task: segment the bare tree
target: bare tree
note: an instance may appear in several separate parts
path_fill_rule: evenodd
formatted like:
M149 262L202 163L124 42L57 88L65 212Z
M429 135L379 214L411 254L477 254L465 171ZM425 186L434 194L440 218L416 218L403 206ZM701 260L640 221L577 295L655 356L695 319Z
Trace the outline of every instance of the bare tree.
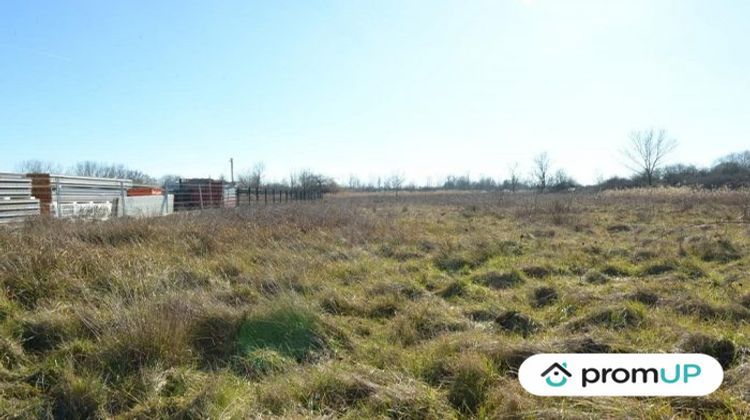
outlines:
M349 176L348 184L348 188L353 191L356 191L361 189L362 188L362 184L359 178L352 174L352 175Z
M181 178L183 178L179 175L169 174L161 176L158 181L160 185L167 187L172 187L178 184Z
M157 183L156 179L141 171L129 168L121 164L109 164L92 161L81 161L67 171L70 175L124 179L129 179L138 184L148 184L152 185Z
M23 173L54 173L58 174L63 171L61 166L55 163L38 160L25 160L16 165L17 171Z
M509 166L509 183L511 192L515 193L518 187L520 180L518 170L518 162L513 162L515 163Z
M405 181L405 178L403 174L395 172L387 178L386 182L394 191L397 196L400 189L401 189Z
M533 161L533 165L532 176L536 185L540 192L544 192L547 186L549 180L550 172L550 161L547 153L543 152L536 156Z
M259 188L263 183L263 178L265 174L265 170L266 168L264 162L257 162L253 167L253 168L238 176L238 183L244 187Z
M622 151L628 162L627 167L636 173L644 176L649 186L653 185L656 174L666 157L670 153L676 148L677 144L676 140L670 138L664 129L657 130L649 129L650 130L635 131L630 134L630 142L629 147Z

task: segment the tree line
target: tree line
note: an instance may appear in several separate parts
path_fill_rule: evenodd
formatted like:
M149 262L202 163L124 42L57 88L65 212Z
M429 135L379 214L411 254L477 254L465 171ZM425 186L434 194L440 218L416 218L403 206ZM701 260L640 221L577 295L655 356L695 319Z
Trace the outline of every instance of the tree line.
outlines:
M548 153L542 152L533 157L530 170L526 175L520 171L518 163L511 164L506 179L495 179L484 175L474 180L468 175L450 175L433 186L431 182L421 185L407 182L403 173L397 172L365 182L353 175L341 186L333 178L308 170L293 172L280 181L268 180L266 176L266 166L262 163L257 163L249 169L238 174L236 185L242 189L274 188L278 190L297 189L330 193L343 189L362 192L402 191L407 190L485 190L558 192L574 190L582 186L562 168L555 168ZM671 186L697 186L707 188L729 187L737 188L750 186L750 151L729 154L720 158L710 167L703 168L679 163L666 165L667 158L677 148L678 142L663 129L648 129L631 132L629 140L621 151L626 167L631 170L631 177L613 177L599 181L591 187L602 189L627 188L662 185ZM84 176L132 179L135 184L160 185L174 185L182 178L178 175L165 175L158 179L140 171L118 164L110 164L91 161L82 161L66 169L57 164L35 160L26 160L17 166L18 172L31 173L51 173Z

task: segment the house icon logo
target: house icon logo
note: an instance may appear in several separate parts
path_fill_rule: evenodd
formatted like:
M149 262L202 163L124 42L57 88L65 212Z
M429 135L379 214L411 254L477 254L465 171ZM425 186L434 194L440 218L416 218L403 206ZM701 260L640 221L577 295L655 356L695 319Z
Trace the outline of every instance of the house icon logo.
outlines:
M572 376L570 372L567 369L567 364L565 361L561 364L555 362L546 369L540 376L545 377L546 384L552 387L560 387L566 384L568 378Z

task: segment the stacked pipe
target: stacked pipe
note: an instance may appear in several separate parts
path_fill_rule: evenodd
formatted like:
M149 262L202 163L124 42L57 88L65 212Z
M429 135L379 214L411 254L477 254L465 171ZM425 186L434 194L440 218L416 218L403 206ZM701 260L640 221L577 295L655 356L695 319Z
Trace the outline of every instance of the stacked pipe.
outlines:
M26 217L40 215L40 201L32 196L32 186L31 181L21 174L5 173L0 173L0 224L23 221Z
M75 216L101 218L105 218L111 216L113 212L113 200L124 198L127 194L127 190L133 186L132 180L125 179L100 178L49 174L27 174L31 180L33 193L41 200L41 214L51 214L57 217L71 217Z

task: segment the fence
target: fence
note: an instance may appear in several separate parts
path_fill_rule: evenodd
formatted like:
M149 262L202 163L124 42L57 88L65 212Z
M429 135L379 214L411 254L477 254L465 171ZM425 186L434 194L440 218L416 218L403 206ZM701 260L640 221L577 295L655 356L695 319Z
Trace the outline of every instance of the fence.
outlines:
M290 187L292 188L280 187L246 187L237 189L237 205L270 204L284 203L298 201L310 201L322 199L324 194L321 189Z
M192 180L185 180L165 186L165 190L174 195L175 211L196 210L219 208L232 208L253 205L279 204L300 201L309 201L323 199L323 192L318 189L280 187L241 187L206 179L194 179Z
M0 223L17 222L29 216L42 214L62 218L106 219L112 217L150 217L170 214L175 211L197 210L216 208L233 208L250 205L263 205L318 200L324 196L321 189L313 187L240 187L210 179L184 179L177 183L160 188L151 186L133 186L132 180L34 173L25 175L0 173Z
M40 202L32 196L32 189L31 180L20 174L0 173L0 224L22 221L27 217L40 214Z

